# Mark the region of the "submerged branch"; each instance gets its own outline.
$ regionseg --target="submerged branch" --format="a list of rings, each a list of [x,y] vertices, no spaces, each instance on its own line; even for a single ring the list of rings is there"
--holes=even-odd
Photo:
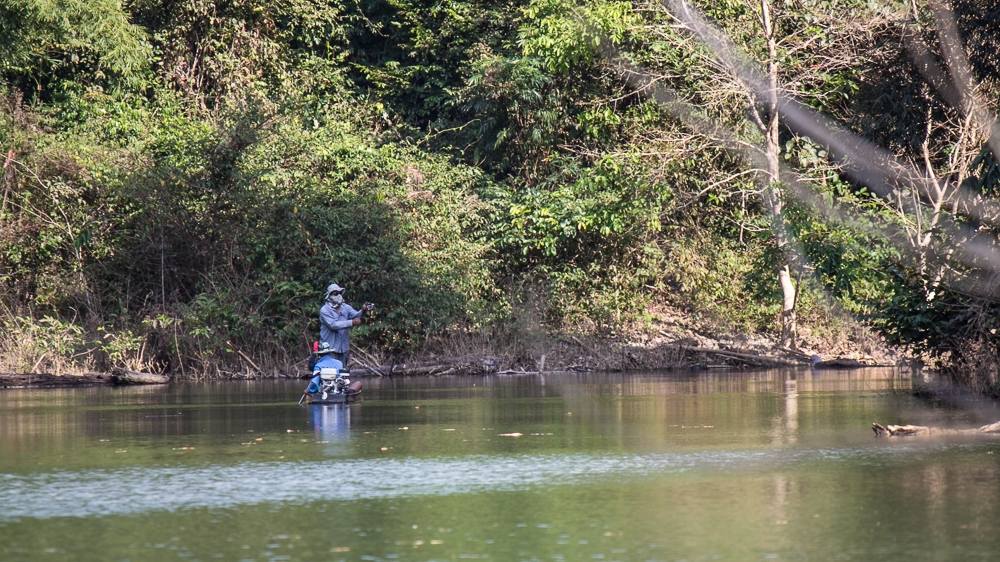
[[[876,437],[888,436],[889,437],[912,436],[949,435],[994,434],[1000,433],[1000,421],[981,426],[977,428],[966,428],[960,429],[935,427],[929,426],[905,425],[883,425],[877,422],[872,422],[872,429]]]

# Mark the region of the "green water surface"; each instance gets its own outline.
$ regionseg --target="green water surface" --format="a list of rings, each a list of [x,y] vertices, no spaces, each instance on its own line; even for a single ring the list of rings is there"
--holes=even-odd
[[[1000,438],[981,436],[958,439],[875,439],[869,429],[872,421],[968,427],[1000,419],[995,404],[968,400],[932,401],[911,397],[909,376],[890,370],[786,372],[367,379],[363,402],[347,406],[296,406],[302,383],[297,381],[0,392],[0,560],[564,560],[568,561],[855,560],[998,560],[1000,554]]]

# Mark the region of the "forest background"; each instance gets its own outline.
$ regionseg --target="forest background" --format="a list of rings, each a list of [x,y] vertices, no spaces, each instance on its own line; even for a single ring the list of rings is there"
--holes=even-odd
[[[780,348],[859,349],[877,340],[941,364],[967,383],[997,388],[1000,140],[995,114],[1000,96],[1000,4],[991,1],[747,0],[664,1],[480,0],[0,0],[0,146],[3,165],[0,232],[0,372],[74,372],[119,366],[196,376],[287,371],[307,355],[324,286],[335,281],[348,288],[348,302],[377,302],[377,319],[354,330],[355,343],[378,358],[481,348],[517,361],[535,360],[531,347],[555,334],[651,342],[678,322],[693,330],[771,338]]]

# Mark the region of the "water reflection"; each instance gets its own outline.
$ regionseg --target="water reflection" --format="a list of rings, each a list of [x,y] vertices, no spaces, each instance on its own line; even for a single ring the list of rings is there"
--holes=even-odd
[[[614,374],[598,373],[534,376],[484,377],[382,378],[367,380],[367,403],[342,407],[295,407],[302,386],[299,381],[188,385],[153,388],[12,391],[0,393],[0,470],[21,470],[48,464],[75,467],[121,466],[135,461],[141,449],[147,462],[159,455],[155,445],[185,451],[183,458],[207,458],[224,450],[244,452],[248,438],[266,437],[252,449],[284,455],[288,447],[275,437],[306,431],[330,445],[313,453],[340,455],[362,445],[350,442],[364,435],[379,441],[362,450],[404,450],[414,447],[423,452],[448,452],[458,441],[465,452],[610,448],[621,450],[664,450],[679,446],[795,446],[805,439],[819,445],[834,434],[845,444],[868,438],[867,430],[852,426],[860,419],[866,427],[873,419],[931,424],[929,410],[918,404],[898,415],[883,412],[889,403],[864,397],[909,389],[910,379],[905,373],[886,369],[848,372],[782,370],[749,372],[647,373]],[[547,439],[496,440],[495,433],[551,434]],[[816,429],[827,432],[815,440]],[[501,428],[492,434],[483,428]],[[457,430],[443,435],[442,428]],[[365,420],[357,419],[362,407]]]
[[[746,372],[727,371],[621,373],[538,374],[486,377],[479,376],[389,377],[366,380],[366,388],[386,399],[405,399],[417,396],[426,397],[430,395],[443,398],[464,398],[481,397],[487,394],[495,398],[564,396],[575,394],[590,396],[629,396],[681,394],[754,393],[785,393],[787,381],[792,381],[799,392],[894,391],[911,389],[911,379],[905,371],[881,368],[849,371],[797,369],[781,369]]]
[[[579,454],[498,456],[474,455],[450,458],[387,458],[292,462],[244,463],[230,466],[137,468],[15,475],[0,473],[0,522],[30,518],[82,517],[197,508],[215,508],[265,503],[318,500],[347,501],[366,499],[504,492],[532,489],[537,491],[575,485],[593,485],[628,481],[639,485],[654,480],[674,480],[686,476],[748,478],[756,490],[756,475],[786,472],[799,478],[805,469],[820,467],[842,478],[859,476],[868,465],[890,473],[914,475],[913,467],[929,454],[959,458],[986,453],[994,443],[982,439],[971,446],[934,442],[892,448],[739,450],[674,453],[610,455]],[[784,517],[788,496],[784,479],[767,480],[765,476],[762,493],[746,489],[743,499],[755,506],[771,505],[776,515]],[[954,491],[951,473],[963,474],[963,468],[942,466],[933,475],[942,497],[950,498]],[[993,482],[1000,474],[1000,467],[991,460],[976,467]],[[906,481],[883,481],[882,486],[907,486]],[[769,492],[777,487],[778,499]]]
[[[131,393],[105,390],[0,393],[0,560],[53,560],[48,550],[94,560],[164,560],[163,545],[191,560],[328,560],[332,559],[655,560],[988,560],[1000,550],[1000,536],[991,532],[1000,513],[1000,438],[988,436],[935,440],[877,440],[868,428],[872,420],[972,424],[968,410],[912,397],[909,374],[886,370],[840,372],[776,371],[368,379],[364,404],[297,407],[301,381],[175,387]]]
[[[772,427],[770,432],[772,445],[792,445],[798,442],[799,418],[799,406],[798,401],[799,397],[797,377],[795,373],[787,373],[782,381],[783,409],[774,416],[771,421]]]
[[[308,405],[310,421],[313,427],[314,433],[317,440],[327,446],[325,450],[332,454],[344,454],[350,452],[349,444],[350,438],[351,412],[351,406],[343,404],[333,404],[329,405]]]

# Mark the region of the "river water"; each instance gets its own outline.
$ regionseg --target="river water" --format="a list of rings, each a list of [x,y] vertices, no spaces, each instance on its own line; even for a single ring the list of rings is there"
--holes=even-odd
[[[994,403],[929,401],[911,396],[909,376],[889,369],[849,372],[809,371],[368,379],[363,402],[347,406],[296,406],[301,381],[176,385],[165,388],[0,391],[0,560],[554,560],[558,561],[873,560],[997,560],[1000,553],[1000,437],[979,436],[957,439],[875,439],[869,428],[872,421],[968,427],[1000,419]]]

